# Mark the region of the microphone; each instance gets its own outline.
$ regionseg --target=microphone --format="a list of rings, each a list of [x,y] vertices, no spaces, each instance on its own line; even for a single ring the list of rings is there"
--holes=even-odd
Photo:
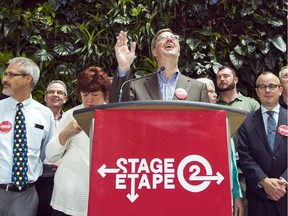
[[[133,79],[127,80],[124,82],[122,84],[120,88],[119,93],[118,102],[121,102],[122,100],[123,93],[123,89],[126,84],[134,81],[140,79],[151,76],[152,75],[159,72],[165,71],[165,67],[163,65],[159,70],[153,73],[151,73],[147,75],[139,77]]]

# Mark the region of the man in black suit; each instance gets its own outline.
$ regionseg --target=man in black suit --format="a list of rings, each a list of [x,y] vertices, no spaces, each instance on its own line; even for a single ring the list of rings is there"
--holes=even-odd
[[[194,101],[209,102],[208,90],[205,84],[201,82],[182,75],[178,68],[178,61],[180,54],[179,36],[174,34],[170,29],[162,29],[155,34],[151,44],[151,51],[157,62],[158,66],[158,72],[146,77],[127,83],[123,89],[123,101],[136,100],[179,100]],[[130,49],[129,51],[128,44],[127,32],[123,32],[121,31],[117,38],[117,42],[115,46],[115,53],[118,64],[118,73],[113,79],[112,87],[110,91],[109,102],[115,102],[119,100],[118,95],[122,84],[131,78],[131,74],[130,67],[135,57],[136,42],[131,43]]]
[[[244,174],[246,180],[247,186],[246,194],[248,202],[248,216],[287,216],[287,138],[288,134],[287,129],[287,111],[280,106],[278,101],[282,91],[279,78],[271,72],[263,72],[258,78],[256,82],[256,91],[261,103],[261,108],[249,115],[240,127],[238,131],[239,137],[239,144],[238,149],[240,160],[240,166]],[[275,126],[273,130],[269,132],[271,127],[269,123],[271,118]],[[274,134],[273,138],[270,134]]]

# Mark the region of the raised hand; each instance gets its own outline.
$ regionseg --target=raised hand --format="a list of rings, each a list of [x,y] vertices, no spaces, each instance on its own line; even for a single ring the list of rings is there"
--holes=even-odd
[[[130,43],[130,49],[129,51],[128,43],[127,32],[125,32],[121,31],[118,36],[117,39],[117,41],[115,45],[115,55],[117,60],[118,66],[121,71],[126,71],[130,69],[130,67],[134,60],[135,56],[136,43],[134,42]]]

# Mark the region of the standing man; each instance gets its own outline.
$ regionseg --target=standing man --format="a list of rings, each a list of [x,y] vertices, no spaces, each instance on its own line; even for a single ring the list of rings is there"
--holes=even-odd
[[[216,90],[219,96],[218,97],[216,103],[221,105],[225,105],[241,109],[249,113],[253,112],[260,108],[260,104],[254,99],[249,97],[244,96],[238,91],[236,86],[238,82],[238,78],[234,69],[228,66],[223,66],[219,68],[216,77]],[[240,170],[238,165],[238,173],[239,179],[243,193],[244,216],[247,216],[247,201],[245,196],[246,186],[245,180],[241,170]],[[236,160],[238,161],[239,157],[238,156],[237,145],[238,147],[237,133],[233,138],[235,146],[236,152]]]
[[[280,106],[278,101],[282,91],[279,78],[271,72],[264,72],[258,77],[257,82],[256,92],[261,102],[261,108],[249,115],[238,130],[239,146],[238,146],[240,166],[243,171],[247,184],[248,216],[287,216],[287,128],[287,111]]]
[[[231,158],[230,156],[231,162],[230,164],[231,168],[231,176],[232,182],[231,186],[232,188],[233,208],[233,216],[243,216],[244,212],[243,204],[242,201],[242,197],[243,197],[238,177],[238,172],[236,164],[235,149],[235,148],[233,140],[232,138],[230,144],[231,145],[231,149],[230,154],[231,152]],[[213,80],[212,80],[208,78],[198,78],[199,81],[206,83],[209,95],[210,101],[212,103],[216,103],[217,93],[216,95],[215,86]]]
[[[285,66],[284,67],[280,69],[279,76],[280,82],[283,89],[282,95],[279,98],[279,102],[280,106],[281,106],[285,109],[287,110],[288,100],[288,67],[287,65]]]
[[[50,108],[54,115],[55,125],[56,128],[58,124],[58,123],[62,117],[63,113],[64,113],[62,109],[67,100],[67,89],[66,85],[63,81],[59,80],[52,80],[48,85],[46,91],[45,96],[44,100],[45,99],[46,106]]]
[[[10,97],[0,101],[0,122],[1,126],[0,137],[0,168],[1,172],[0,179],[0,215],[11,215],[18,216],[27,215],[32,216],[36,215],[38,204],[38,196],[34,185],[38,178],[42,173],[42,162],[45,157],[45,148],[52,135],[54,128],[53,115],[50,109],[32,99],[31,92],[38,80],[40,75],[39,67],[31,60],[23,57],[18,57],[9,60],[8,65],[3,77],[3,93]]]
[[[49,163],[45,159],[43,166],[43,174],[41,175],[36,183],[36,187],[38,194],[39,198],[39,202],[37,216],[52,216],[52,208],[50,205],[50,201],[51,201],[54,183],[54,177],[55,173],[60,161],[53,164]],[[54,115],[55,127],[56,128],[63,114],[64,113],[62,109],[67,100],[67,90],[66,85],[63,81],[59,80],[53,80],[48,84],[45,95],[45,100],[46,106],[50,108]]]
[[[243,96],[240,92],[237,91],[237,87],[236,86],[238,82],[238,78],[236,74],[235,70],[228,66],[223,66],[219,68],[219,69],[216,76],[216,90],[219,95],[218,99],[217,100],[217,104],[226,105],[236,108],[238,108],[250,113],[260,108],[259,104],[255,99],[248,97]]]
[[[127,101],[132,100],[177,100],[196,101],[209,102],[208,92],[205,84],[182,75],[178,68],[178,61],[180,54],[179,36],[174,34],[170,29],[162,29],[156,33],[152,41],[151,47],[151,51],[157,62],[158,66],[158,72],[126,84],[123,89],[123,100]],[[121,101],[121,85],[131,77],[130,67],[135,57],[136,42],[131,43],[130,51],[127,44],[128,43],[127,32],[122,32],[122,30],[117,38],[117,42],[115,46],[115,53],[118,64],[118,74],[114,77],[110,96],[110,102]]]

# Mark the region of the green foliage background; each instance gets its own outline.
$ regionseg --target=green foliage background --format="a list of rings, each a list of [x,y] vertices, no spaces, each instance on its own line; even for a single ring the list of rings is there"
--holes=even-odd
[[[0,5],[0,72],[4,71],[8,60],[13,57],[24,56],[31,58],[37,62],[41,69],[41,78],[33,93],[33,97],[42,103],[46,87],[49,81],[56,79],[60,79],[67,83],[70,97],[66,109],[79,104],[79,99],[74,96],[73,92],[76,74],[81,68],[91,64],[102,66],[111,77],[114,73],[117,64],[114,53],[114,46],[117,34],[122,30],[128,31],[130,41],[137,41],[137,57],[134,62],[133,68],[137,75],[155,72],[156,64],[150,53],[150,43],[155,32],[162,28],[171,28],[175,33],[180,35],[181,53],[179,64],[181,72],[193,78],[208,76],[215,78],[215,72],[220,65],[227,64],[236,68],[240,81],[237,88],[244,94],[255,98],[254,85],[257,75],[264,70],[269,70],[277,74],[280,68],[287,63],[287,0],[149,0],[108,0],[104,1],[92,0],[51,0],[47,1],[1,0]]]

